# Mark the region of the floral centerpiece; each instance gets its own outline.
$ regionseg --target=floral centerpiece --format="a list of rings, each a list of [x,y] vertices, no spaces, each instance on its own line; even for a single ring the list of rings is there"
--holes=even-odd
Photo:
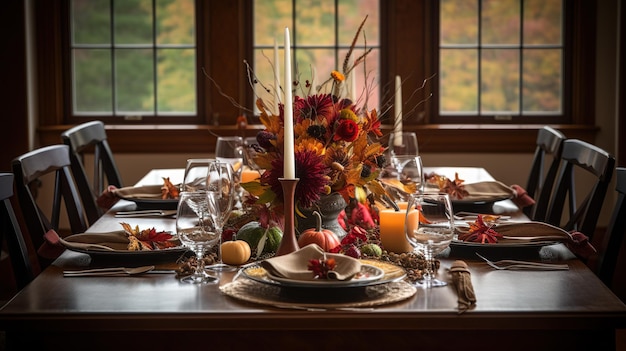
[[[378,140],[382,135],[377,110],[358,105],[345,95],[346,77],[353,73],[354,68],[363,63],[370,49],[351,61],[354,47],[365,21],[362,21],[344,61],[342,71],[332,71],[325,82],[314,88],[308,80],[303,84],[296,82],[289,88],[294,91],[293,115],[294,121],[294,143],[296,178],[299,178],[294,199],[296,210],[309,208],[316,204],[322,196],[334,193],[341,194],[347,204],[356,202],[365,204],[368,194],[383,195],[386,191],[377,179],[385,163],[383,154],[385,149]],[[272,112],[268,106],[274,106],[260,99],[255,102],[260,112],[260,121],[265,127],[257,136],[258,145],[263,149],[254,156],[254,163],[264,170],[258,182],[249,182],[241,185],[256,198],[256,203],[266,204],[271,213],[281,215],[283,208],[283,192],[279,179],[283,177],[284,147],[284,104],[279,104],[278,111]]]

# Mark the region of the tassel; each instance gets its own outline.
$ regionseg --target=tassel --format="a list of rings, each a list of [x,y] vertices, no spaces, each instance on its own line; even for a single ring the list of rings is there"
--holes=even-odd
[[[457,289],[458,301],[458,309],[460,314],[471,308],[476,302],[476,298],[471,280],[471,275],[467,265],[464,261],[457,260],[452,263],[450,270],[449,270],[452,276],[452,280]]]

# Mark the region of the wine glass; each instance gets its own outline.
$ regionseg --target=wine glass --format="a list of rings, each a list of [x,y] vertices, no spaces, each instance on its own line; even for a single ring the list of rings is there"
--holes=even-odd
[[[209,213],[212,221],[219,235],[220,246],[218,250],[218,263],[206,267],[215,271],[231,271],[237,268],[226,264],[222,263],[221,246],[222,234],[223,228],[233,208],[234,198],[234,185],[232,168],[229,163],[214,161],[209,165],[209,169],[207,177],[207,190],[206,195]]]
[[[242,189],[240,185],[241,175],[243,170],[244,160],[244,141],[242,137],[238,136],[221,136],[217,138],[216,144],[215,155],[217,161],[229,163],[232,167],[233,172],[234,188],[236,197],[235,202],[237,205],[241,199],[242,193]]]
[[[259,166],[254,162],[254,158],[259,152],[263,150],[259,145],[256,137],[246,137],[244,140],[244,164],[251,169],[259,170]]]
[[[196,270],[192,275],[182,278],[181,281],[193,284],[212,284],[220,282],[218,278],[210,275],[206,272],[203,258],[206,251],[211,248],[219,242],[219,234],[216,230],[212,222],[207,216],[208,203],[206,193],[206,191],[195,191],[193,192],[181,192],[178,203],[176,219],[176,230],[178,238],[184,246],[189,248],[195,253],[197,260]]]
[[[208,172],[209,164],[214,161],[214,159],[202,158],[192,158],[187,160],[180,192],[190,192],[198,190],[206,190],[206,181]]]
[[[390,132],[389,143],[390,156],[392,157],[396,155],[403,155],[418,156],[418,146],[417,137],[414,132],[406,132],[398,133]]]
[[[424,256],[426,262],[426,266],[423,273],[423,280],[419,286],[426,288],[438,287],[447,285],[446,282],[436,279],[436,275],[434,257],[448,247],[454,236],[455,231],[452,205],[448,194],[437,192],[413,193],[409,200],[405,222],[405,233],[409,242],[413,247],[415,252],[421,252]],[[420,211],[422,215],[416,216],[410,215],[412,208]]]
[[[406,188],[410,189],[409,194],[413,193],[414,194],[423,192],[425,182],[421,158],[420,156],[404,155],[393,155],[391,161],[391,162],[396,172],[396,177]]]

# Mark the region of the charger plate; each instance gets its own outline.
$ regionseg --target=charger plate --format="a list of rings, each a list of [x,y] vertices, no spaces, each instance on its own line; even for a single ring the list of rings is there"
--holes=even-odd
[[[402,268],[389,263],[373,260],[361,260],[362,264],[360,274],[356,277],[348,281],[326,280],[295,280],[284,278],[276,277],[268,273],[264,268],[259,265],[254,265],[243,269],[242,275],[247,278],[255,281],[259,283],[285,288],[295,288],[338,289],[359,288],[384,284],[400,280],[407,276]]]
[[[319,289],[301,288],[284,289],[279,286],[261,283],[250,279],[239,279],[219,287],[223,294],[242,301],[274,307],[292,309],[326,310],[331,309],[368,308],[399,302],[409,298],[416,294],[417,288],[403,280],[356,289],[333,289],[328,293],[319,293]]]

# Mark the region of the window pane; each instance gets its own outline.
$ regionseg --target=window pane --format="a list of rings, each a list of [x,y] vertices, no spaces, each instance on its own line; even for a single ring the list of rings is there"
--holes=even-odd
[[[562,42],[562,34],[561,30],[562,24],[562,0],[524,0],[524,44],[549,44],[560,45]]]
[[[116,89],[116,112],[120,113],[137,112],[154,113],[154,87],[153,64],[153,53],[152,49],[133,49],[131,50],[117,50],[115,57],[116,81],[115,85]]]
[[[440,54],[440,109],[442,114],[464,113],[476,114],[478,110],[478,51],[473,49],[441,49]]]
[[[112,92],[111,51],[104,49],[73,49],[74,93],[74,111],[77,113],[100,112],[111,113],[112,109]]]
[[[156,41],[157,45],[168,44],[184,44],[191,45],[195,44],[195,8],[193,0],[157,0],[156,5],[157,36]]]
[[[123,1],[114,1],[114,6],[115,44],[152,44],[153,32],[152,28],[153,26],[152,20],[153,16],[152,11],[152,0],[127,0]]]
[[[255,93],[255,97],[262,99],[267,105],[271,112],[277,112],[274,105],[276,93],[278,96],[278,101],[282,101],[282,92],[281,87],[283,83],[284,71],[284,51],[279,48],[276,54],[278,59],[278,76],[279,82],[275,85],[274,69],[275,71],[274,50],[260,49],[255,49],[254,54],[254,72],[250,72],[255,75],[250,77],[249,81]]]
[[[560,62],[562,61],[561,50],[534,50],[530,49],[523,52],[523,108],[524,112],[560,113],[562,100],[562,73],[560,67]]]
[[[178,49],[163,49],[158,51],[158,64],[157,69],[158,73],[157,82],[158,103],[157,104],[159,114],[176,112],[182,114],[196,113],[196,65],[195,50],[191,49],[182,50]]]
[[[276,0],[272,1],[262,0],[254,0],[254,40],[255,46],[262,46],[273,47],[275,39],[280,48],[284,43],[284,28],[289,27],[292,32],[292,4],[291,0]]]
[[[306,79],[311,83],[313,74],[312,71],[315,70],[316,89],[320,92],[330,92],[330,88],[328,86],[324,87],[320,87],[330,76],[330,72],[336,68],[337,64],[335,60],[335,50],[331,49],[299,49],[296,53],[296,58],[298,75],[301,85],[298,90],[298,94],[307,93],[311,90],[306,88]]]
[[[380,26],[379,13],[379,0],[338,0],[339,24],[338,22],[339,45],[346,46],[350,45],[356,33],[358,27],[366,16],[368,16],[363,28],[363,32],[358,39],[358,45],[376,46],[380,45],[380,37],[379,30]]]
[[[481,41],[481,45],[496,44],[520,44],[520,5],[519,0],[482,0],[482,9],[481,20],[482,18]]]
[[[295,9],[296,21],[293,30],[295,29],[295,35],[292,34],[295,46],[335,46],[335,13],[334,0],[296,0],[296,5]]]
[[[110,44],[110,25],[111,21],[110,16],[110,0],[75,0],[71,2],[72,10],[72,21],[73,29],[72,36],[74,44]]]
[[[309,94],[313,69],[316,73],[316,86],[323,84],[329,77],[332,70],[343,71],[343,62],[347,51],[345,48],[350,46],[362,21],[368,16],[363,29],[359,36],[350,60],[351,63],[365,52],[364,46],[379,51],[379,0],[295,0],[294,14],[295,20],[292,25],[291,0],[256,0],[254,4],[255,52],[254,72],[256,81],[255,92],[266,104],[273,105],[274,95],[273,50],[274,38],[281,49],[279,56],[279,75],[284,78],[283,56],[284,26],[291,28],[294,78],[299,84],[296,94]],[[379,100],[379,52],[371,52],[365,63],[358,66],[355,75],[356,90],[369,92],[368,108],[376,108]],[[331,87],[321,87],[321,92],[331,93]],[[363,93],[360,102],[365,102],[366,98]],[[281,23],[278,29],[275,23]],[[273,106],[268,106],[273,111]]]
[[[519,51],[510,49],[484,49],[481,55],[481,113],[519,113],[519,102],[520,98],[519,87],[519,74],[520,70],[519,55]]]
[[[354,75],[355,94],[346,95],[352,99],[353,96],[358,106],[365,106],[366,102],[369,109],[378,109],[381,105],[379,89],[380,75],[380,69],[379,65],[380,59],[380,49],[373,49],[367,56],[366,60],[357,66],[349,75]],[[364,54],[365,49],[355,49],[352,54],[351,62],[356,57]],[[339,50],[339,57],[342,61],[348,51],[347,50]],[[352,81],[347,78],[346,89],[351,92],[352,90]],[[326,70],[322,80],[323,81],[330,78],[330,70]]]
[[[442,45],[455,44],[478,44],[478,0],[440,0],[440,40]]]

